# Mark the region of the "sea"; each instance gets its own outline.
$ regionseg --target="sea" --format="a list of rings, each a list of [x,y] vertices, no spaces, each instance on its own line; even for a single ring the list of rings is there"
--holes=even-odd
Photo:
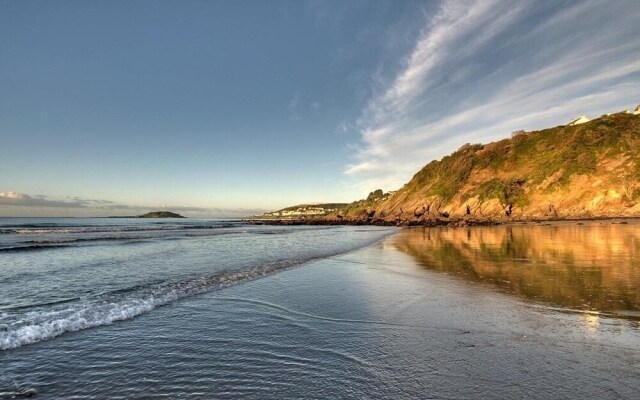
[[[205,292],[255,279],[317,259],[347,252],[372,243],[389,234],[393,230],[373,227],[355,229],[346,227],[325,227],[321,228],[248,225],[234,220],[114,218],[0,218],[0,350],[11,349],[50,339],[66,333],[127,320],[166,304]]]
[[[239,220],[108,218],[0,218],[0,399],[202,398],[304,399],[522,398],[640,398],[640,223],[621,221],[515,224],[491,227],[447,228],[407,228],[364,226],[279,226],[246,224]]]

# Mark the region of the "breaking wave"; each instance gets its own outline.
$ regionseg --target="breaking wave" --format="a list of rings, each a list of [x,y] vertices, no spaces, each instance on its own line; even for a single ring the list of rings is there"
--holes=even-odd
[[[72,247],[101,242],[128,241],[139,241],[159,239],[166,240],[174,240],[184,238],[201,237],[236,234],[254,234],[258,235],[275,234],[281,235],[291,233],[290,230],[257,230],[249,231],[236,229],[232,230],[213,228],[190,228],[187,230],[178,230],[158,229],[162,235],[154,235],[144,230],[126,231],[128,230],[112,231],[117,235],[103,235],[88,237],[84,236],[78,237],[63,237],[51,235],[55,238],[51,239],[25,240],[17,241],[15,245],[11,245],[4,247],[0,242],[0,253],[9,253],[35,251],[41,250]]]
[[[227,271],[178,282],[167,282],[146,287],[137,286],[130,289],[119,290],[71,303],[67,302],[50,307],[51,303],[36,305],[28,312],[19,312],[25,307],[17,307],[13,309],[4,309],[0,314],[0,350],[12,349],[56,337],[66,333],[109,324],[118,321],[130,319],[161,306],[180,299],[251,280],[293,267],[312,260],[312,259],[286,260],[262,264],[240,271]]]
[[[40,235],[48,234],[91,233],[126,232],[163,231],[181,230],[208,229],[217,229],[234,227],[239,225],[232,223],[216,224],[194,224],[190,225],[182,224],[147,225],[139,226],[122,225],[110,226],[63,226],[21,225],[18,227],[6,227],[0,228],[0,234]]]

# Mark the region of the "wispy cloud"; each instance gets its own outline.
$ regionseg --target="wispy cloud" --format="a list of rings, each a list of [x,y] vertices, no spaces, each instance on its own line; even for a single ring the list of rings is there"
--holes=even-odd
[[[127,213],[135,215],[154,210],[167,210],[188,215],[208,217],[239,217],[257,214],[266,211],[262,209],[230,208],[206,207],[154,205],[147,206],[122,204],[106,200],[87,199],[76,197],[58,199],[43,195],[31,195],[12,191],[0,192],[0,213],[8,215],[37,215],[41,213],[45,215],[52,215],[87,216],[121,215]],[[19,214],[24,211],[28,214]]]
[[[309,115],[309,112],[315,113],[317,114],[322,108],[322,104],[317,101],[311,101],[307,100],[303,101],[303,97],[299,91],[296,91],[292,96],[287,106],[289,113],[289,120],[293,121],[297,121]]]
[[[346,133],[352,129],[354,128],[351,124],[344,121],[341,121],[336,128],[336,131],[340,133]]]
[[[300,104],[301,98],[300,93],[296,91],[293,95],[288,105],[289,115],[289,119],[292,120],[299,120],[300,118],[299,111],[298,113],[298,108]]]
[[[60,208],[103,208],[107,209],[122,208],[127,208],[127,206],[117,204],[111,201],[101,200],[83,199],[76,197],[64,199],[52,199],[42,195],[32,195],[11,191],[0,192],[0,206],[7,206],[39,207]]]
[[[582,113],[601,113],[629,107],[640,100],[640,9],[634,0],[613,2],[594,0],[566,5],[519,0],[509,1],[485,1],[445,0],[435,14],[428,16],[423,30],[410,54],[385,88],[370,100],[357,122],[361,138],[353,162],[345,168],[345,173],[356,180],[364,192],[379,187],[393,189],[404,183],[423,165],[454,150],[466,142],[484,142],[507,136],[512,130],[532,129],[563,123]]]

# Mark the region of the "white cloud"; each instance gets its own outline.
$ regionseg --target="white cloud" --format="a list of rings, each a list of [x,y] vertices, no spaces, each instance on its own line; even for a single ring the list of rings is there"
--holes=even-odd
[[[92,206],[113,206],[112,202],[76,198],[72,199],[64,199],[60,200],[47,198],[48,197],[40,195],[32,196],[27,194],[11,191],[0,192],[0,206],[15,206],[38,207],[61,208],[86,208]]]
[[[640,9],[631,1],[614,3],[595,0],[549,10],[539,3],[524,0],[470,2],[462,0],[444,0],[438,12],[427,20],[421,34],[403,66],[380,94],[372,97],[357,123],[361,140],[352,163],[345,167],[345,174],[354,179],[362,191],[378,188],[393,189],[403,184],[425,164],[454,150],[466,142],[484,142],[507,136],[513,130],[542,128],[563,123],[579,114],[590,113],[595,116],[640,102],[640,27],[636,22],[640,17]],[[613,24],[610,16],[621,16]]]
[[[82,215],[98,216],[115,215],[136,215],[157,210],[165,210],[197,216],[210,217],[240,217],[262,213],[265,209],[228,208],[183,206],[153,205],[149,206],[121,204],[106,200],[86,199],[77,197],[61,199],[57,199],[42,195],[32,195],[11,191],[0,192],[0,215],[59,215],[63,214],[71,216]]]
[[[345,121],[341,121],[336,128],[336,131],[340,133],[346,133],[355,129],[355,127],[351,124]]]
[[[0,201],[8,201],[19,200],[24,199],[25,195],[24,194],[11,191],[7,192],[0,192]]]

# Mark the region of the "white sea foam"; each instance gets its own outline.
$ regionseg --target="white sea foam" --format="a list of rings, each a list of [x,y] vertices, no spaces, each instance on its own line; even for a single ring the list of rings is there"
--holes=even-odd
[[[0,228],[0,234],[40,235],[78,233],[76,234],[95,233],[122,232],[157,231],[191,230],[198,229],[202,230],[234,227],[236,225],[230,224],[203,224],[187,225],[167,224],[165,225],[122,226],[104,226],[50,227],[24,227]]]
[[[206,247],[203,242],[168,244],[166,253],[146,259],[148,252],[118,247],[100,247],[99,254],[80,254],[76,257],[70,257],[70,251],[36,253],[28,256],[45,267],[41,269],[20,269],[0,281],[0,289],[5,290],[11,300],[0,307],[0,350],[12,349],[57,337],[66,333],[109,324],[134,317],[179,299],[264,276],[318,258],[331,256],[369,244],[391,233],[391,229],[372,229],[370,234],[339,228],[328,231],[322,229],[258,227],[234,226],[230,229],[215,229],[216,223],[192,225],[183,236],[202,235],[205,231],[210,234],[242,233],[259,234],[266,232],[291,233],[296,236],[282,239],[276,235],[264,235],[251,240],[244,236],[227,240],[211,240]],[[57,245],[72,249],[75,243],[127,236],[128,240],[142,235],[123,235],[113,234],[42,237],[30,236],[14,239],[11,234],[1,237],[7,243],[0,243],[0,252],[4,251],[21,263],[28,260],[19,253],[34,248],[48,249]],[[123,250],[123,260],[111,261],[110,252]],[[109,279],[107,292],[103,292],[103,276]],[[188,251],[194,256],[183,259],[184,251]],[[161,266],[169,270],[157,273]],[[202,271],[212,271],[203,276]],[[168,238],[178,237],[172,233]],[[69,279],[69,288],[64,284]]]
[[[102,325],[107,325],[116,321],[129,319],[154,308],[159,304],[152,300],[139,299],[120,304],[107,304],[99,306],[87,305],[80,306],[76,309],[70,309],[68,315],[57,319],[54,313],[46,312],[36,315],[32,315],[36,321],[29,321],[29,318],[14,323],[8,326],[8,332],[0,332],[0,349],[4,350],[18,347],[55,337],[67,332],[71,332]]]
[[[40,234],[61,233],[69,233],[73,231],[70,229],[17,229],[12,232],[19,234]]]
[[[18,229],[8,230],[9,233],[42,235],[45,234],[55,234],[78,233],[91,233],[114,232],[146,231],[168,230],[183,229],[185,227],[173,226],[146,226],[142,227],[84,227],[70,228],[72,227],[64,228],[40,229],[31,228],[25,229]]]
[[[201,277],[187,281],[161,284],[152,287],[135,289],[128,292],[119,292],[56,307],[24,312],[3,312],[0,316],[0,350],[7,350],[53,338],[68,332],[72,332],[94,327],[112,324],[117,321],[127,320],[158,307],[179,299],[264,276],[299,264],[308,260],[288,260],[274,263],[265,264],[243,271],[236,271]]]

